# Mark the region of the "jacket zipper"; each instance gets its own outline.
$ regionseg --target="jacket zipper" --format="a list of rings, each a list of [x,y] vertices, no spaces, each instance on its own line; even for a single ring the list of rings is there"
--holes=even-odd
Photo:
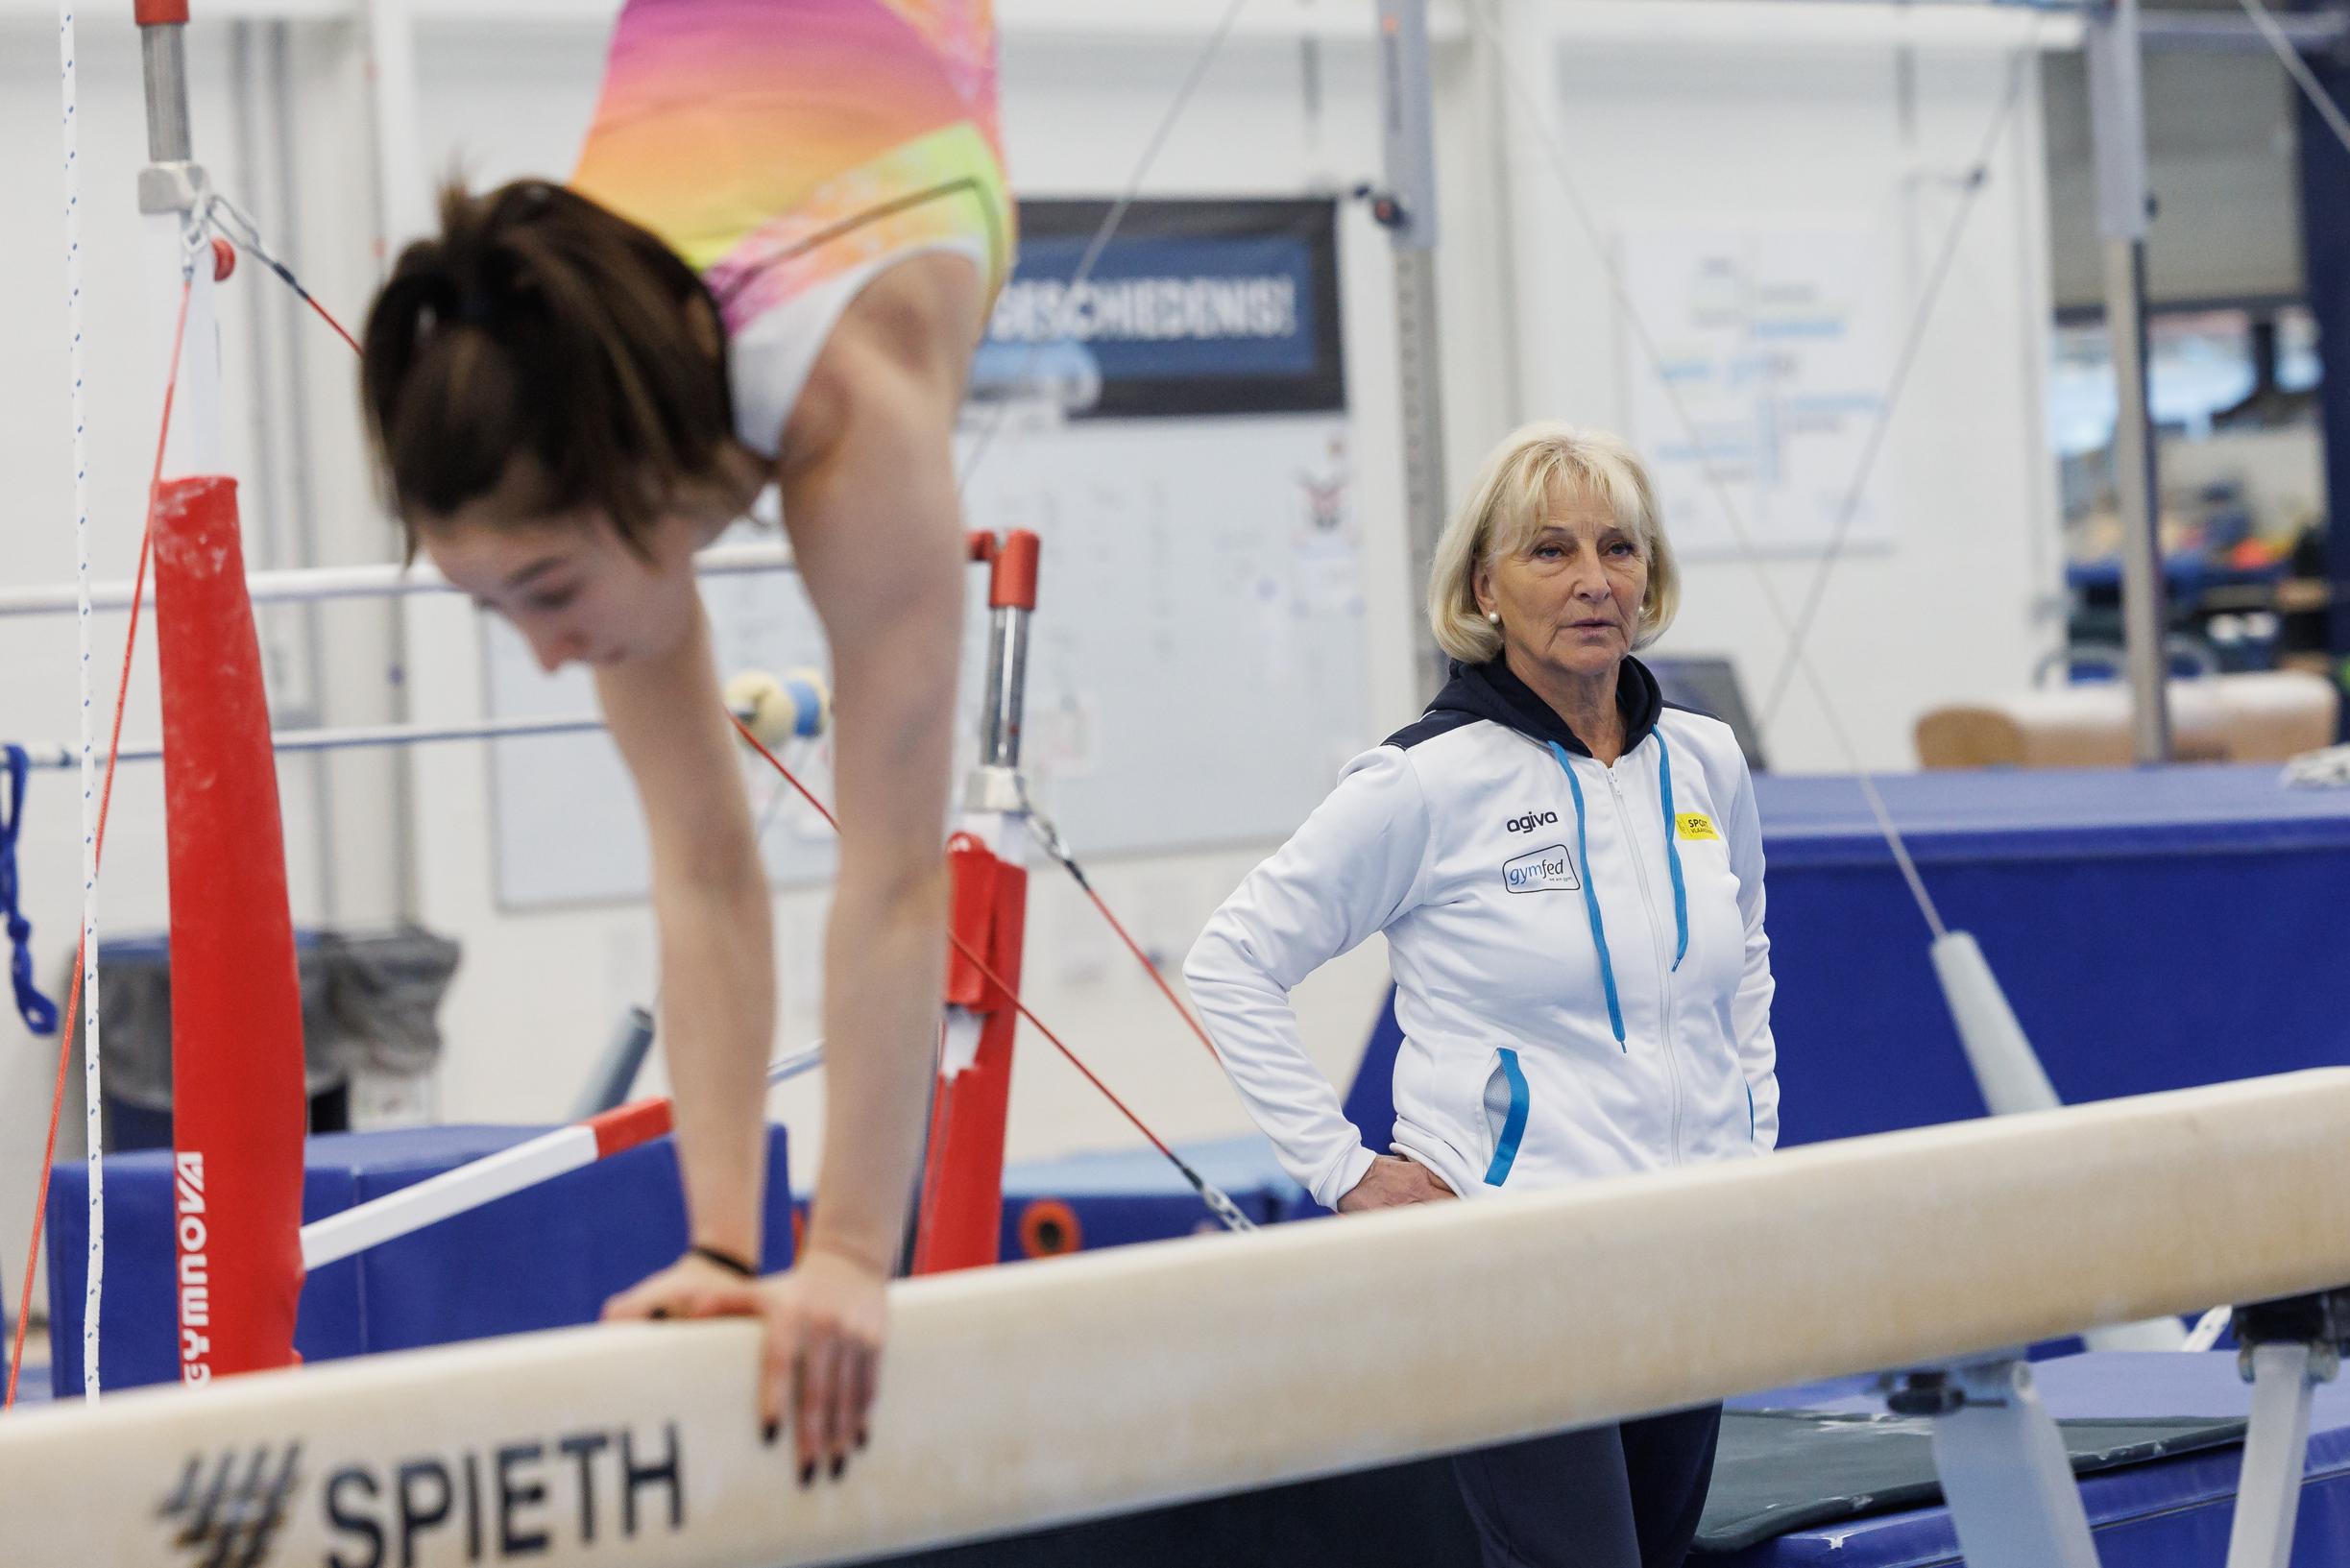
[[[1670,1088],[1670,1148],[1673,1165],[1683,1164],[1681,1131],[1683,1093],[1675,1043],[1675,990],[1671,960],[1665,946],[1642,856],[1631,827],[1630,812],[1615,765],[1603,767],[1618,815],[1619,829],[1633,863],[1655,950],[1661,993],[1662,1050],[1667,1064]],[[1674,825],[1667,824],[1666,832],[1674,831]]]

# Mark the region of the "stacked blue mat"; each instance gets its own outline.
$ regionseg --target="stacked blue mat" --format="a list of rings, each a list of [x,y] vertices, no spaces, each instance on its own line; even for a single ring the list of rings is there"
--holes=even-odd
[[[594,1321],[606,1299],[678,1257],[686,1245],[683,1200],[672,1143],[663,1139],[313,1272],[303,1289],[295,1345],[306,1363]],[[101,1383],[110,1388],[178,1380],[170,1154],[159,1150],[109,1158],[106,1176],[107,1264],[101,1323]],[[306,1146],[304,1221],[323,1218],[509,1146],[545,1128],[456,1126],[315,1137]],[[52,1343],[78,1345],[82,1333],[86,1240],[86,1171],[71,1163],[57,1170],[48,1208]],[[769,1128],[769,1156],[775,1176],[765,1225],[765,1257],[779,1266],[793,1255],[785,1129]],[[82,1391],[79,1357],[54,1356],[51,1385],[61,1397]]]
[[[1154,1150],[1091,1153],[1007,1166],[1005,1175],[1005,1209],[1001,1257],[1012,1261],[1168,1239],[1222,1229],[1182,1176]],[[1222,1190],[1247,1217],[1261,1226],[1325,1213],[1280,1170],[1270,1144],[1259,1134],[1184,1146],[1182,1156],[1204,1180]]]
[[[2277,768],[2195,766],[2126,771],[1967,772],[1885,777],[1878,784],[1950,926],[1975,933],[2063,1098],[2073,1103],[2350,1062],[2350,1025],[2324,977],[2350,972],[2350,925],[2325,916],[2350,880],[2350,790],[2284,789]],[[1928,956],[1927,934],[1855,782],[1846,777],[1761,777],[1756,780],[1767,857],[1785,1146],[1960,1121],[1985,1114]],[[1005,1258],[1036,1255],[1038,1237],[1102,1246],[1185,1234],[1202,1218],[1196,1198],[1159,1157],[1146,1151],[1041,1162],[1008,1170]],[[1282,1219],[1312,1208],[1257,1138],[1202,1146],[1220,1186]],[[1399,1035],[1390,1006],[1374,1022],[1345,1108],[1375,1150],[1387,1148],[1393,1119],[1391,1080]],[[1022,1225],[1021,1215],[1054,1216],[1066,1204],[1076,1226]],[[2193,983],[2150,983],[2159,976],[2192,976]]]

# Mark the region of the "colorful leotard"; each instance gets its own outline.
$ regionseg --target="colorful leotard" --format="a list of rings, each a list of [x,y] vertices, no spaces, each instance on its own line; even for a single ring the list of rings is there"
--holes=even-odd
[[[771,452],[830,331],[857,294],[884,269],[913,254],[946,250],[971,258],[991,300],[1011,267],[1015,222],[1001,154],[992,0],[627,0],[616,30],[599,104],[572,184],[583,193],[659,234],[702,273],[719,302],[729,334],[739,435],[756,449]]]

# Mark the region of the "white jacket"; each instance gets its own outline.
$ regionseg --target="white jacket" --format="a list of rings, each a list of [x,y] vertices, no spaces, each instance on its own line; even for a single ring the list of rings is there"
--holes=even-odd
[[[1629,658],[1620,677],[1628,747],[1612,768],[1597,763],[1552,710],[1498,663],[1461,668],[1421,720],[1348,764],[1334,791],[1279,851],[1254,870],[1210,921],[1183,971],[1230,1074],[1292,1176],[1328,1207],[1362,1179],[1373,1157],[1302,1047],[1288,994],[1313,970],[1379,931],[1387,935],[1403,1041],[1394,1065],[1395,1145],[1465,1197],[1761,1153],[1776,1145],[1778,1113],[1761,844],[1752,781],[1730,728],[1708,716],[1663,707],[1651,673]]]

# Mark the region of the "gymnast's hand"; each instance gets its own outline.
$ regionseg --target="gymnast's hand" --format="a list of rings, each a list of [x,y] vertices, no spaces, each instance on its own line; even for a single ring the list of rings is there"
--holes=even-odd
[[[823,1470],[837,1479],[851,1451],[864,1447],[886,1323],[886,1275],[847,1255],[811,1247],[790,1271],[755,1280],[743,1278],[694,1253],[607,1303],[604,1320],[756,1315],[763,1320],[766,1334],[760,1376],[760,1407],[770,1443],[788,1418],[803,1486]]]
[[[1346,1214],[1395,1207],[1457,1200],[1457,1194],[1424,1166],[1404,1157],[1378,1156],[1360,1181],[1338,1200],[1337,1212]]]

